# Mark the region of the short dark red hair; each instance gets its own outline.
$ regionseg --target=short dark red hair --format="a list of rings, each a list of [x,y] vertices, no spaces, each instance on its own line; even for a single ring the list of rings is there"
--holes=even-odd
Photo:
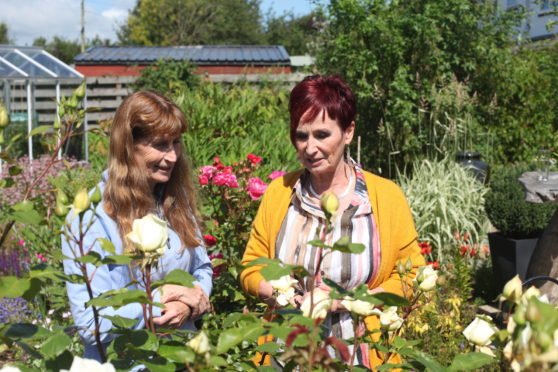
[[[295,132],[303,116],[306,123],[312,121],[323,111],[324,119],[326,111],[330,118],[337,121],[343,131],[347,129],[354,120],[356,115],[356,103],[354,95],[347,83],[340,77],[336,75],[323,76],[319,75],[312,75],[305,78],[292,89],[289,101],[290,123],[290,135],[292,143],[295,144]]]

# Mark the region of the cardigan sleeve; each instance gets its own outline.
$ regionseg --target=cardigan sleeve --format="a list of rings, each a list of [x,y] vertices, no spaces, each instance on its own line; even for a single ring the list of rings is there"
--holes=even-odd
[[[247,265],[251,262],[261,257],[271,258],[271,249],[268,215],[269,211],[270,199],[274,198],[274,183],[271,183],[264,195],[255,218],[253,224],[247,246],[241,261],[241,265]],[[241,272],[240,277],[241,285],[244,291],[252,295],[257,297],[259,285],[263,278],[260,272],[262,266],[258,265],[246,268]]]
[[[410,293],[403,288],[412,289],[412,280],[416,274],[417,268],[426,264],[422,255],[421,255],[417,240],[418,237],[411,212],[405,196],[400,188],[392,182],[387,180],[383,180],[386,186],[378,196],[381,200],[378,203],[379,215],[382,217],[378,223],[384,239],[381,243],[382,255],[382,259],[387,260],[382,282],[376,285],[389,292],[404,296]],[[397,265],[400,261],[404,264],[409,260],[411,260],[413,268],[403,282],[397,271]]]

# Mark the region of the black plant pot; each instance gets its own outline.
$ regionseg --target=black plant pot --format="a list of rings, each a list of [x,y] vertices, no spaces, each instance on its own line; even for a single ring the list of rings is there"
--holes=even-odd
[[[538,238],[522,239],[512,239],[504,236],[498,233],[490,233],[488,236],[493,270],[495,282],[496,290],[500,293],[507,282],[518,274],[522,282],[525,281],[529,262],[538,240]]]

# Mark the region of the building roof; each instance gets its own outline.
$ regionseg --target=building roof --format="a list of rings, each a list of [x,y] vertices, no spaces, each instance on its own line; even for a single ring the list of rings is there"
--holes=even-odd
[[[62,78],[77,79],[83,79],[83,75],[66,64],[39,47],[31,47],[7,45],[0,45],[0,78],[5,79],[58,79]]]
[[[284,47],[279,45],[268,46],[235,45],[237,46],[206,45],[204,46],[182,46],[160,47],[106,47],[100,46],[92,47],[75,57],[74,62],[78,65],[121,64],[154,64],[158,59],[188,60],[198,65],[290,65],[289,56]]]

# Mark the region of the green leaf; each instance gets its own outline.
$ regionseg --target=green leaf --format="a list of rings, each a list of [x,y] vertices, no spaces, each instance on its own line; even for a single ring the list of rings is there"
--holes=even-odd
[[[164,279],[157,281],[152,284],[152,289],[157,288],[165,284],[174,284],[188,287],[193,289],[194,285],[193,283],[196,279],[192,275],[185,271],[179,269],[175,269],[166,275]]]
[[[101,260],[101,263],[104,264],[125,265],[127,265],[131,263],[134,259],[133,257],[125,255],[109,255],[111,256],[107,256]]]
[[[332,248],[332,247],[326,244],[320,240],[317,239],[315,240],[310,241],[306,244],[318,247],[327,248]]]
[[[400,296],[392,293],[386,292],[380,292],[382,293],[377,293],[373,295],[376,298],[382,301],[385,305],[392,306],[397,306],[399,307],[404,306],[408,306],[409,304],[408,300],[403,297]]]
[[[113,325],[117,326],[117,327],[129,329],[133,327],[137,324],[137,320],[120,316],[101,315],[102,317],[107,319],[111,321]]]
[[[421,351],[414,349],[408,349],[410,353],[406,353],[407,356],[411,357],[424,366],[430,371],[435,372],[444,372],[447,370],[431,356]],[[402,351],[400,349],[400,354],[404,355]]]
[[[450,371],[466,371],[471,370],[478,369],[494,361],[494,358],[486,354],[478,352],[472,352],[465,354],[459,354],[455,356],[449,368]]]
[[[12,187],[15,183],[13,179],[11,178],[2,178],[4,179],[0,179],[0,188],[7,188]]]
[[[34,205],[33,204],[30,200],[25,200],[16,204],[11,207],[14,211],[29,211],[33,210]]]
[[[99,242],[102,249],[107,252],[114,255],[116,253],[115,250],[114,244],[109,240],[104,238],[98,238],[97,241]]]
[[[162,356],[172,361],[177,362],[183,364],[187,362],[192,362],[195,358],[195,353],[190,349],[185,348],[184,344],[180,342],[175,341],[171,341],[163,344],[159,348],[158,353]]]
[[[43,125],[35,128],[27,135],[27,139],[28,138],[35,135],[42,134],[50,130],[53,127],[50,125]]]
[[[176,368],[175,369],[175,365],[165,358],[161,357],[156,357],[158,358],[151,358],[143,360],[142,361],[142,362],[150,371],[155,372],[175,372]]]
[[[4,277],[0,277],[0,292],[4,298],[5,297],[14,298],[23,296],[24,293],[31,288],[31,282],[29,279],[14,277],[16,276],[6,276]]]
[[[15,339],[24,338],[35,339],[44,337],[48,336],[52,333],[44,328],[36,325],[25,323],[18,323],[9,325],[3,334],[4,336]]]
[[[209,364],[215,367],[223,367],[228,365],[227,361],[223,358],[218,356],[211,356],[209,359]]]
[[[241,342],[245,340],[250,341],[257,338],[264,332],[264,327],[260,324],[254,324],[240,328],[236,328],[224,330],[220,335],[218,341],[216,350],[217,354],[221,354],[227,351],[231,348],[237,345]]]
[[[278,343],[274,342],[269,342],[257,346],[255,349],[260,352],[274,353],[280,349],[280,345]]]
[[[42,216],[38,212],[34,210],[16,210],[9,215],[9,218],[21,223],[29,225],[40,225],[43,220]]]
[[[104,307],[111,306],[117,309],[122,306],[126,305],[130,303],[135,303],[156,304],[147,300],[147,295],[145,291],[141,290],[129,290],[125,288],[119,288],[121,289],[111,290],[104,293],[100,296],[96,298],[89,300],[85,305],[91,306]],[[162,306],[163,305],[156,305],[162,307]]]
[[[59,355],[66,350],[72,341],[70,337],[64,333],[59,333],[61,334],[56,334],[48,338],[46,342],[41,346],[40,350],[46,357],[50,358],[55,357]]]
[[[130,341],[133,346],[142,350],[151,351],[157,351],[159,345],[157,337],[152,333],[146,330],[134,330],[130,336]]]
[[[89,251],[86,255],[76,258],[75,261],[83,263],[87,263],[92,264],[98,266],[101,262],[102,258],[100,254],[94,251]]]

